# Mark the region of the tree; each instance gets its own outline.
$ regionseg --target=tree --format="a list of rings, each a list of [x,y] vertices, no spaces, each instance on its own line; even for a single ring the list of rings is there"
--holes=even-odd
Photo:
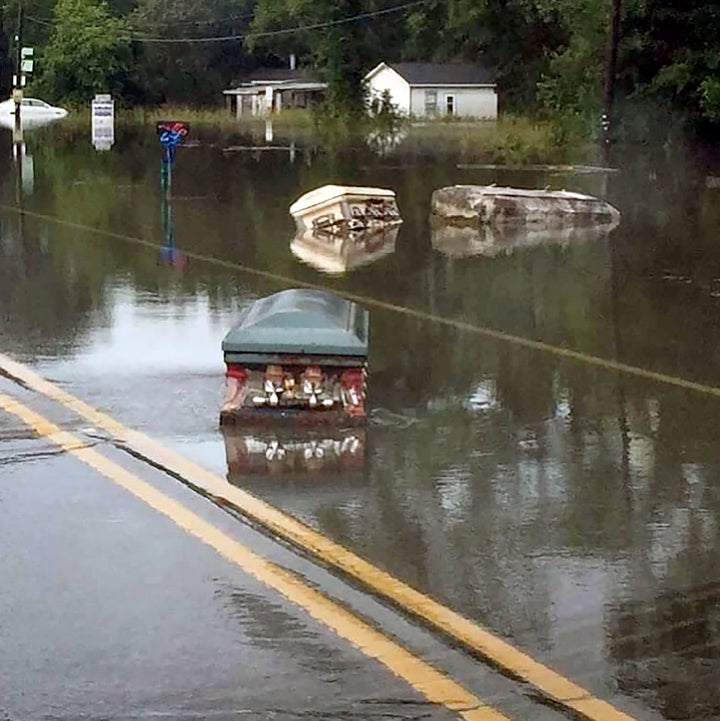
[[[8,36],[5,30],[5,24],[4,19],[5,9],[0,7],[0,100],[4,99],[10,92],[11,78],[11,71],[12,65],[9,50],[10,46]]]
[[[444,3],[430,3],[427,8],[412,14],[408,22],[415,43],[413,49],[414,59],[454,60],[459,59],[488,65],[496,70],[499,93],[506,108],[526,112],[534,108],[536,100],[536,83],[548,66],[551,55],[565,44],[568,38],[566,19],[563,15],[564,6],[570,4],[562,0],[449,0]],[[420,20],[422,14],[430,21],[430,30],[424,29]]]
[[[703,0],[634,0],[625,22],[626,48],[620,65],[626,94],[633,98],[651,100],[657,103],[671,106],[695,122],[718,120],[720,108],[718,87],[720,71],[720,37],[716,29],[720,26],[720,3]]]
[[[120,95],[128,75],[131,57],[129,28],[125,20],[112,16],[105,0],[58,0],[54,12],[54,24],[49,43],[40,56],[38,85],[49,98],[72,103],[86,103],[96,92],[111,92]]]
[[[247,44],[252,53],[269,52],[286,57],[291,52],[312,64],[328,83],[326,110],[333,116],[352,116],[363,112],[365,97],[363,82],[364,74],[381,59],[388,59],[380,55],[393,46],[400,52],[402,22],[393,22],[394,15],[385,16],[382,11],[395,4],[397,0],[259,0]]]
[[[577,131],[592,133],[599,128],[603,93],[603,69],[606,64],[610,17],[610,3],[605,0],[559,0],[557,5],[565,24],[566,42],[549,55],[546,68],[537,85],[539,106],[557,120],[561,120]]]
[[[144,100],[152,102],[186,102],[196,105],[216,103],[222,90],[238,75],[247,59],[240,39],[250,25],[254,0],[139,0],[136,10],[130,17],[136,36],[153,38],[152,42],[140,43],[136,55],[135,78],[144,91]],[[199,38],[207,38],[206,42],[182,42],[182,38]],[[229,37],[238,36],[237,40],[213,41],[214,37]]]

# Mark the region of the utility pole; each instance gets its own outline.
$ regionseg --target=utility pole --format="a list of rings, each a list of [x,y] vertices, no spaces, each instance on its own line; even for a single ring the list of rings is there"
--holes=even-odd
[[[602,119],[602,127],[601,138],[604,161],[608,163],[612,132],[614,100],[615,96],[615,85],[617,70],[617,62],[620,33],[621,0],[612,0],[611,21],[610,37],[608,50],[604,94],[604,111]]]
[[[22,41],[23,19],[23,0],[18,0],[17,22],[17,26],[15,38],[15,78],[13,95],[15,104],[15,128],[16,138],[21,136],[21,118],[22,96]]]

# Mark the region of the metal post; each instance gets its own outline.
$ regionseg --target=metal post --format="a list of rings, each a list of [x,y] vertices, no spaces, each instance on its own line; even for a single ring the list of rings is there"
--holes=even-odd
[[[606,71],[604,94],[604,112],[602,120],[602,128],[601,137],[605,162],[607,163],[611,141],[613,117],[613,111],[615,92],[615,83],[617,71],[617,62],[620,31],[621,0],[612,0],[611,21],[611,26]]]
[[[17,27],[15,39],[16,45],[15,52],[16,50],[14,97],[15,105],[15,125],[16,137],[20,137],[21,129],[22,86],[22,40],[23,18],[23,4],[22,0],[18,0]]]

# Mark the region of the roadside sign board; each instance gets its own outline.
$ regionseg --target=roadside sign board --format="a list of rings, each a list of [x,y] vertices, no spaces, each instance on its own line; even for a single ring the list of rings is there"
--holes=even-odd
[[[114,101],[109,94],[97,94],[92,102],[92,144],[98,150],[109,150],[114,143],[115,138],[114,117]]]

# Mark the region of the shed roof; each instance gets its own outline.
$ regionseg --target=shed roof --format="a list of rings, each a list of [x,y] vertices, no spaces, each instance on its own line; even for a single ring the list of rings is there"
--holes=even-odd
[[[327,88],[327,83],[311,82],[284,82],[280,83],[270,83],[276,92],[285,92],[289,91],[306,92],[316,92],[314,93],[324,92]],[[265,85],[256,82],[256,84],[248,85],[222,91],[224,95],[250,95],[263,94],[265,91]]]
[[[495,73],[488,68],[480,65],[467,63],[439,63],[417,62],[403,62],[401,63],[388,63],[389,67],[393,69],[412,85],[495,85]]]
[[[238,79],[241,84],[257,82],[318,82],[320,79],[318,75],[310,69],[304,68],[298,68],[292,69],[285,67],[277,67],[273,68],[263,67],[259,67],[247,73]]]
[[[237,325],[227,334],[222,343],[224,353],[282,353],[308,355],[366,356],[368,347],[368,313],[356,304],[332,293],[307,289],[292,289],[279,292],[254,302],[250,307],[244,310]]]

